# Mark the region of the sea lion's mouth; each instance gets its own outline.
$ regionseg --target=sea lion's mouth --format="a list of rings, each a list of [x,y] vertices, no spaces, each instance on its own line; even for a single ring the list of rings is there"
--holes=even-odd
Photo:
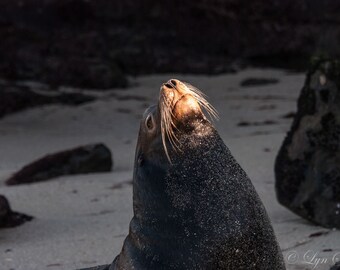
[[[204,114],[202,108],[210,115],[217,118],[217,114],[215,110],[208,102],[205,98],[204,94],[194,87],[189,84],[180,81],[176,79],[172,79],[162,85],[160,90],[159,105],[159,109],[161,117],[161,129],[162,139],[165,151],[170,161],[166,144],[167,139],[175,149],[180,149],[177,138],[175,133],[182,127],[188,127],[192,120],[199,119],[206,119]]]

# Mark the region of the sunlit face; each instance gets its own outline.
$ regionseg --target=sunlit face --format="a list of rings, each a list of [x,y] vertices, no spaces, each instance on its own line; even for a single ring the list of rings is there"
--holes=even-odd
[[[168,147],[172,147],[175,150],[179,150],[178,139],[175,134],[189,126],[189,125],[192,120],[205,118],[201,108],[202,106],[209,113],[215,116],[216,115],[215,111],[205,99],[200,91],[188,84],[175,79],[172,79],[165,83],[161,86],[158,106],[156,105],[152,106],[145,111],[141,122],[139,140],[140,138],[140,149],[144,154],[159,153],[160,148],[170,161]]]
[[[201,108],[203,107],[210,115],[217,117],[217,114],[213,107],[208,103],[201,92],[196,88],[188,84],[175,79],[171,79],[166,83],[162,85],[160,90],[159,105],[161,120],[161,134],[165,152],[170,161],[166,142],[169,141],[172,147],[179,150],[178,139],[176,136],[176,131],[187,128],[195,120],[205,118]]]

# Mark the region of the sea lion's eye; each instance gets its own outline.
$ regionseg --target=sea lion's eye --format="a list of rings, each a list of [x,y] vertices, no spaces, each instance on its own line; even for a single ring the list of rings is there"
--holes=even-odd
[[[144,162],[144,159],[142,153],[140,156],[139,154],[138,161],[137,159],[138,164],[140,167],[143,166]]]
[[[145,122],[146,127],[150,130],[152,130],[154,127],[154,123],[152,115],[148,115]]]

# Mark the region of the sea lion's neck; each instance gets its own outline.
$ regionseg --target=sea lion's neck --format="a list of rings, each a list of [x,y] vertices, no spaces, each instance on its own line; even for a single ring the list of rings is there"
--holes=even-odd
[[[200,119],[190,125],[191,129],[184,132],[177,132],[179,149],[169,148],[171,160],[170,162],[164,154],[152,156],[146,154],[143,158],[143,164],[138,164],[138,160],[143,153],[136,152],[136,160],[133,184],[133,200],[134,220],[135,226],[138,226],[140,231],[144,225],[148,232],[152,228],[161,230],[162,235],[167,235],[164,231],[164,227],[174,231],[179,226],[183,226],[180,211],[174,207],[174,192],[179,193],[173,190],[174,185],[181,184],[186,182],[188,185],[195,184],[195,178],[189,176],[194,173],[195,167],[200,164],[200,158],[210,151],[211,147],[215,145],[216,140],[220,140],[220,144],[224,145],[216,131],[208,121],[204,119]],[[183,173],[183,163],[188,164],[188,176]],[[189,215],[191,210],[187,209],[181,214]],[[177,194],[180,198],[183,194]]]

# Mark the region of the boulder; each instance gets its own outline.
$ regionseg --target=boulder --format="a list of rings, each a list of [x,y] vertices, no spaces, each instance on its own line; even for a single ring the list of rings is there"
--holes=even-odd
[[[60,176],[67,175],[92,173],[97,172],[106,172],[111,171],[113,164],[111,153],[108,147],[100,143],[98,144],[93,144],[87,145],[45,156],[25,166],[6,180],[6,185],[15,185],[31,183],[43,181]]]
[[[340,262],[338,262],[333,266],[332,266],[330,270],[340,270]]]
[[[94,96],[87,95],[80,93],[63,93],[43,94],[42,92],[38,92],[34,91],[30,88],[25,86],[20,86],[15,84],[2,82],[0,85],[0,118],[8,114],[13,113],[30,108],[50,104],[61,104],[75,106],[96,100]]]
[[[298,100],[298,108],[291,128],[284,140],[275,162],[276,192],[279,202],[298,215],[324,227],[333,228],[340,228],[340,62],[335,60],[321,59],[315,59],[309,72]]]
[[[29,221],[33,219],[33,217],[20,213],[12,211],[9,203],[5,196],[1,195],[0,196],[0,228],[9,228],[18,226],[22,224],[27,221]]]

